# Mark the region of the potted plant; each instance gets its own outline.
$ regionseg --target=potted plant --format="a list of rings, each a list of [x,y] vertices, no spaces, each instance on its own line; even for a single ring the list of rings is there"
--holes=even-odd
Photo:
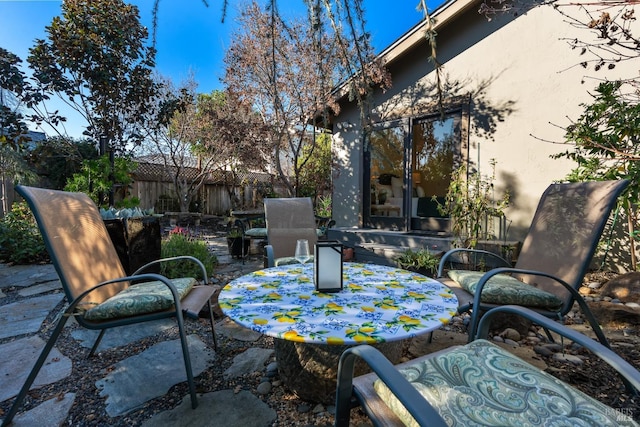
[[[146,263],[159,259],[161,255],[161,234],[159,218],[138,208],[130,208],[118,209],[111,208],[100,210],[104,223],[126,273],[130,274]],[[159,266],[148,270],[152,272],[159,272]]]
[[[238,227],[233,227],[228,230],[227,236],[227,242],[229,253],[232,257],[242,258],[248,254],[249,250],[250,243],[250,239],[243,237],[242,230]]]
[[[435,277],[440,260],[443,254],[442,251],[435,253],[426,248],[422,248],[417,250],[408,249],[396,258],[396,262],[400,268],[402,268],[422,274],[431,277]]]

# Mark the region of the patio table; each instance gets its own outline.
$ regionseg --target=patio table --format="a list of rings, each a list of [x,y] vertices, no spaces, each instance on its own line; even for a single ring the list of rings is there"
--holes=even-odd
[[[432,331],[447,323],[456,312],[458,305],[457,299],[449,288],[435,280],[413,272],[393,267],[359,263],[343,263],[343,291],[335,293],[322,293],[314,290],[312,264],[283,266],[256,271],[234,280],[224,287],[219,296],[219,305],[228,317],[243,326],[275,338],[274,345],[281,377],[287,386],[302,399],[313,401],[330,401],[335,388],[338,359],[346,347],[365,343],[377,346],[392,359],[400,359],[403,340]]]

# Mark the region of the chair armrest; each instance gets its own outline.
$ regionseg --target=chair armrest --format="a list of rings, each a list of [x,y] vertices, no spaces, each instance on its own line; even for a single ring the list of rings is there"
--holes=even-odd
[[[316,227],[320,232],[319,236],[317,237],[322,237],[326,236],[327,230],[334,226],[335,224],[335,220],[334,220],[330,217],[325,217],[316,215],[315,218],[316,223]]]
[[[203,282],[206,286],[208,283],[207,271],[203,263],[198,259],[192,256],[185,256],[180,256],[164,258],[157,260],[152,261],[142,266],[135,271],[132,275],[133,276],[139,275],[148,268],[154,265],[163,263],[167,262],[178,261],[185,261],[185,260],[193,262],[198,265],[201,271],[203,279]],[[163,275],[159,277],[164,277]]]
[[[329,228],[335,224],[335,219],[334,221],[331,217],[327,217],[315,215],[316,227],[317,228],[323,228],[321,227]]]
[[[273,247],[272,245],[265,245],[264,250],[264,266],[265,268],[274,267],[275,265],[275,261]]]
[[[476,286],[476,291],[474,295],[473,307],[480,307],[481,297],[482,290],[491,277],[500,274],[521,274],[532,275],[550,278],[564,287],[572,295],[572,300],[568,300],[562,308],[561,313],[563,313],[573,305],[572,302],[576,301],[587,318],[600,342],[608,346],[608,342],[597,322],[590,309],[578,291],[573,287],[563,280],[551,274],[539,271],[510,268],[496,268],[485,273],[478,282]],[[476,324],[478,316],[474,312],[470,326],[470,334],[474,334]]]
[[[470,253],[495,260],[499,263],[498,267],[501,266],[508,267],[512,267],[512,263],[498,255],[494,253],[489,251],[473,249],[469,248],[455,248],[445,252],[441,259],[439,263],[436,277],[443,277],[443,274],[446,261],[454,255],[460,253]]]
[[[433,426],[438,427],[447,425],[437,412],[428,402],[398,371],[394,366],[380,351],[368,345],[360,345],[346,349],[341,356],[339,361],[337,379],[335,426],[340,427],[349,427],[354,366],[357,356],[363,359],[372,370],[385,384],[411,414],[419,426]]]
[[[147,281],[157,281],[161,282],[168,287],[171,292],[176,307],[180,309],[180,298],[177,290],[174,284],[166,277],[155,273],[149,273],[147,274],[141,274],[122,277],[102,282],[86,290],[77,296],[74,300],[70,302],[67,312],[71,313],[82,300],[92,292],[99,288],[109,285],[117,283],[138,281],[142,280]]]
[[[489,327],[493,317],[500,313],[509,313],[518,315],[526,318],[542,327],[555,332],[588,349],[608,364],[618,372],[634,386],[636,390],[640,390],[640,372],[614,352],[600,343],[585,335],[571,329],[530,309],[521,306],[509,305],[505,305],[488,310],[479,322],[478,330],[474,338],[484,338],[488,337]]]

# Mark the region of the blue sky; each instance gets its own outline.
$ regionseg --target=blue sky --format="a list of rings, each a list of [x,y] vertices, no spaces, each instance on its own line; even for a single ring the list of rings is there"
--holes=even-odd
[[[223,56],[230,43],[231,36],[237,27],[235,20],[237,9],[244,1],[230,0],[225,22],[221,23],[222,15],[222,0],[208,0],[209,8],[200,0],[161,0],[159,8],[157,42],[157,71],[161,74],[170,77],[176,84],[183,80],[192,72],[199,85],[200,93],[222,88],[220,80],[224,72]],[[0,46],[14,53],[25,60],[35,38],[45,38],[45,26],[49,25],[53,17],[61,14],[61,0],[0,0]],[[422,15],[415,9],[420,0],[398,0],[391,2],[384,0],[368,0],[365,5],[367,14],[367,27],[372,35],[374,47],[378,52],[386,47],[420,21]],[[302,0],[278,0],[278,7],[283,16],[304,15],[305,7]],[[153,0],[134,0],[130,2],[139,7],[142,23],[151,29],[151,15]],[[72,136],[79,137],[82,131],[81,126],[70,117],[66,131]],[[429,8],[435,7],[440,1],[429,1]]]

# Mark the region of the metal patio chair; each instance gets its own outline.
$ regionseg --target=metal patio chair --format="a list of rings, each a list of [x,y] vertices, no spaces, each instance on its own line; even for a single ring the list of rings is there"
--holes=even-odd
[[[559,319],[566,315],[576,301],[602,345],[609,345],[595,317],[578,291],[591,262],[602,233],[619,196],[630,183],[626,180],[615,181],[607,181],[552,184],[546,189],[541,198],[515,266],[497,255],[487,251],[459,248],[446,252],[440,261],[437,277],[454,291],[459,301],[459,313],[471,311],[471,321],[469,327],[469,340],[473,338],[482,312],[499,305],[514,304],[527,307],[547,317]],[[443,277],[445,269],[453,261],[461,262],[459,256],[464,253],[469,255],[469,259],[475,256],[486,265],[491,265],[498,261],[498,267],[485,272],[451,269],[446,272],[448,278]]]
[[[186,374],[190,392],[192,408],[196,408],[198,403],[184,324],[184,317],[198,318],[201,311],[206,308],[212,329],[214,346],[217,350],[211,299],[218,288],[208,285],[206,269],[200,261],[190,256],[175,257],[154,261],[145,265],[129,276],[125,273],[96,205],[86,194],[58,191],[17,185],[16,190],[28,203],[36,219],[47,249],[60,280],[68,303],[45,346],[17,396],[15,402],[3,420],[2,426],[10,424],[68,320],[72,315],[81,327],[101,331],[88,356],[94,354],[106,330],[111,328],[166,318],[175,318],[178,325]],[[196,262],[201,270],[205,285],[199,285],[194,278],[170,279],[159,274],[143,273],[146,269],[164,262],[185,261]]]
[[[264,199],[265,218],[267,230],[267,244],[265,248],[265,267],[271,267],[281,265],[298,263],[294,258],[296,243],[297,239],[306,239],[309,243],[309,248],[313,253],[313,248],[318,239],[318,233],[316,227],[316,222],[311,199],[307,198],[270,198]]]
[[[628,416],[611,408],[486,340],[491,320],[496,315],[506,313],[522,316],[586,348],[615,369],[625,381],[636,388],[640,387],[640,372],[611,350],[590,338],[524,307],[508,305],[489,310],[481,319],[476,340],[463,346],[453,346],[395,366],[376,349],[367,345],[354,346],[344,352],[339,361],[335,423],[337,427],[349,427],[350,413],[356,402],[376,426],[420,426],[481,425],[485,426],[582,425],[639,425]],[[353,378],[356,356],[363,359],[374,372]]]

